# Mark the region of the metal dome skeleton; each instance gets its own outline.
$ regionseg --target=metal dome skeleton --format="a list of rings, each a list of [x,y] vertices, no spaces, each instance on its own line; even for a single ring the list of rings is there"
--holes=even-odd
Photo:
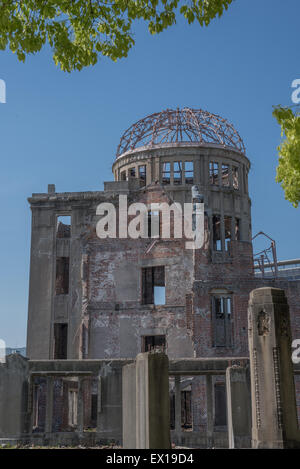
[[[149,147],[169,143],[175,143],[186,142],[204,144],[214,144],[232,148],[244,154],[245,148],[243,141],[238,133],[232,125],[225,119],[219,116],[200,109],[183,108],[182,110],[172,110],[168,109],[159,113],[155,113],[140,120],[127,129],[121,138],[116,155],[117,158],[125,153],[140,147]]]

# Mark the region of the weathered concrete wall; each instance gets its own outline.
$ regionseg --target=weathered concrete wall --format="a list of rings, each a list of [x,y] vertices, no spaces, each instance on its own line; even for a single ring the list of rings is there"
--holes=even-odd
[[[6,363],[0,363],[0,438],[17,438],[22,434],[27,432],[28,418],[27,412],[28,398],[28,360],[17,353],[6,357]]]

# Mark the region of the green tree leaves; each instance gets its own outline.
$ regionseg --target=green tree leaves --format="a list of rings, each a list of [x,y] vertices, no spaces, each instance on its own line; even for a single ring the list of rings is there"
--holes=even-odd
[[[278,147],[279,159],[279,163],[277,169],[276,181],[280,183],[285,193],[285,198],[292,203],[294,207],[298,207],[300,200],[300,114],[296,112],[295,113],[289,108],[280,106],[276,106],[273,111],[273,115],[281,127],[281,134],[284,139]]]
[[[60,66],[62,70],[69,72],[97,63],[100,55],[109,57],[114,61],[127,56],[129,51],[134,44],[132,28],[134,21],[141,19],[145,21],[151,34],[156,34],[175,24],[178,11],[186,18],[189,24],[197,20],[201,26],[208,25],[214,18],[223,14],[234,0],[191,0],[187,3],[180,3],[180,9],[178,0],[29,0],[0,0],[0,49],[5,50],[8,46],[11,51],[17,54],[19,60],[24,61],[27,55],[39,52],[45,44],[49,43],[53,51],[53,57],[56,64]]]

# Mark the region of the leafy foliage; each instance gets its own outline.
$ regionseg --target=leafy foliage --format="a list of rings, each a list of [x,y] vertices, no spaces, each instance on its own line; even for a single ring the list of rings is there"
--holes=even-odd
[[[186,18],[189,24],[198,21],[201,26],[209,24],[212,19],[223,14],[233,0],[189,0],[189,4],[177,0],[27,0],[0,0],[0,49],[4,50],[8,47],[17,54],[20,61],[25,61],[26,55],[40,51],[45,44],[49,43],[53,51],[53,56],[55,63],[60,65],[61,69],[68,72],[95,64],[101,55],[110,57],[114,61],[127,55],[134,42],[132,28],[134,21],[143,20],[148,24],[148,28],[151,34],[159,33],[175,23],[178,12]]]
[[[280,183],[285,192],[285,198],[292,203],[294,207],[298,207],[300,200],[300,114],[294,111],[290,108],[280,106],[276,106],[273,111],[273,115],[281,127],[281,133],[285,138],[278,147],[279,157],[279,163],[277,169],[276,181]]]

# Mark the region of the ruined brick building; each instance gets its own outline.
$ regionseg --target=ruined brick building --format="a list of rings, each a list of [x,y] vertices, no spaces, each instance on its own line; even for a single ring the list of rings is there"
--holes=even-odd
[[[248,357],[247,310],[249,291],[263,285],[272,285],[285,289],[291,309],[293,334],[300,338],[300,282],[276,275],[261,279],[255,275],[252,247],[251,218],[251,202],[248,191],[248,176],[250,165],[242,139],[232,125],[220,117],[201,110],[185,109],[173,111],[169,110],[149,116],[133,125],[122,136],[112,168],[114,177],[114,182],[105,182],[103,191],[65,193],[56,191],[54,185],[49,185],[47,193],[33,194],[29,200],[32,212],[32,230],[27,353],[30,360],[77,359],[101,359],[134,358],[140,352],[162,347],[171,359],[205,357]],[[189,250],[185,248],[185,240],[160,235],[145,239],[115,238],[99,239],[96,233],[97,207],[102,201],[118,206],[119,195],[128,195],[128,204],[141,202],[149,206],[149,215],[156,216],[161,221],[159,214],[150,213],[152,203],[192,202],[194,185],[205,207],[205,243],[201,249]],[[205,383],[201,377],[182,380],[182,427],[198,432],[206,424]],[[214,398],[214,427],[222,431],[226,426],[225,394],[224,377],[214,376],[212,383]],[[70,408],[73,401],[70,393],[76,393],[76,387],[69,384],[69,396],[65,402]],[[92,392],[90,407],[92,422],[95,405]],[[77,420],[68,408],[69,420]],[[173,390],[171,381],[171,410]]]

